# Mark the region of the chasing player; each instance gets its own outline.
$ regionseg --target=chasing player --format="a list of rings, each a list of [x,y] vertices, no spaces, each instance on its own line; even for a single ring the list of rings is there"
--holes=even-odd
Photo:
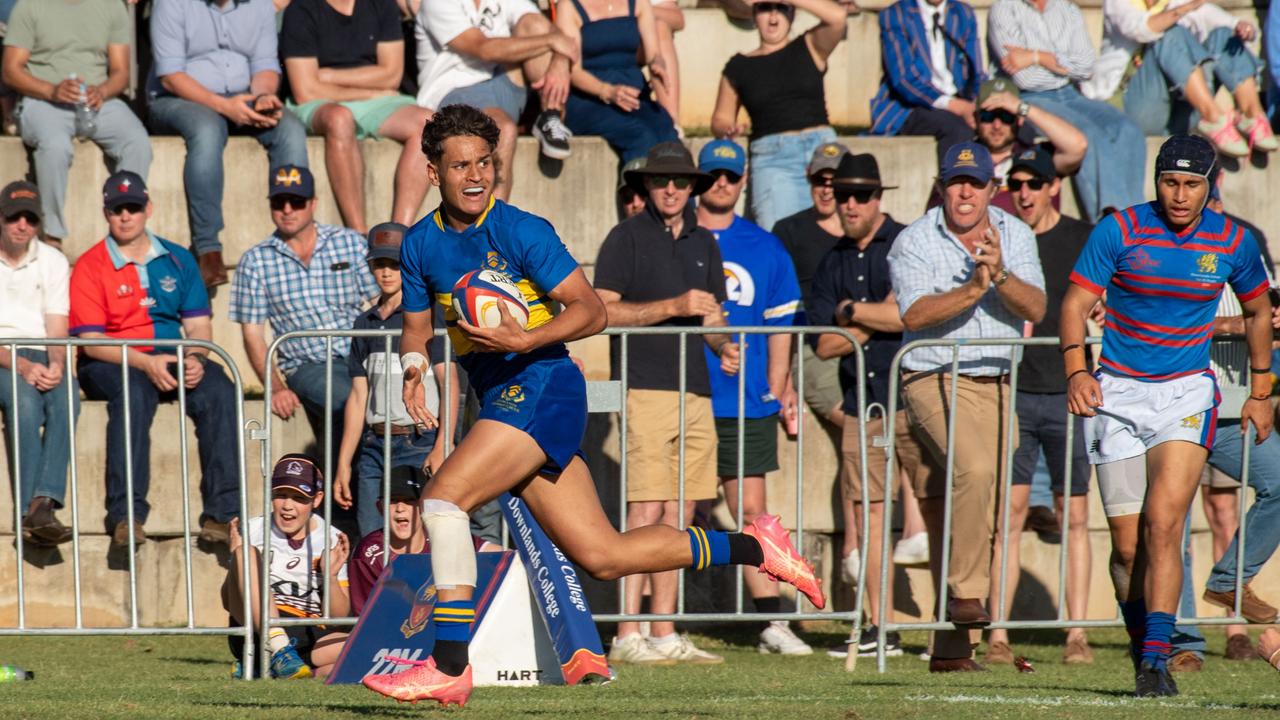
[[[425,408],[421,379],[430,366],[426,353],[433,302],[449,307],[453,285],[464,273],[483,268],[505,272],[523,292],[531,310],[528,331],[503,310],[500,327],[476,328],[446,311],[453,344],[481,401],[479,420],[425,488],[422,512],[433,547],[432,568],[439,595],[432,617],[436,639],[431,658],[399,674],[365,677],[368,687],[398,700],[466,704],[472,685],[467,645],[474,612],[473,593],[477,570],[466,512],[509,490],[521,497],[555,544],[595,579],[610,580],[629,574],[730,564],[749,565],[796,586],[820,609],[826,602],[812,568],[796,552],[775,516],[762,516],[738,534],[654,525],[619,534],[604,514],[579,449],[586,423],[585,381],[563,343],[595,334],[607,326],[604,306],[548,222],[493,198],[494,152],[500,131],[489,117],[471,106],[451,105],[440,110],[424,128],[422,143],[431,183],[440,188],[442,206],[412,227],[402,246],[404,329],[401,346],[405,404],[415,421],[432,428],[436,420]]]
[[[1271,433],[1270,377],[1271,319],[1268,282],[1253,235],[1205,205],[1218,171],[1214,148],[1203,138],[1178,135],[1163,143],[1155,163],[1157,201],[1134,206],[1104,219],[1092,233],[1077,262],[1062,307],[1060,334],[1067,375],[1069,411],[1085,418],[1084,430],[1091,464],[1095,465],[1113,544],[1110,570],[1131,642],[1137,697],[1177,695],[1177,688],[1166,667],[1182,580],[1183,525],[1213,438],[1219,397],[1216,379],[1209,367],[1209,351],[1218,298],[1228,283],[1243,307],[1251,369],[1251,393],[1242,410],[1242,432],[1252,421],[1259,443]],[[1084,348],[1085,316],[1105,290],[1108,308],[1099,373],[1087,371]]]

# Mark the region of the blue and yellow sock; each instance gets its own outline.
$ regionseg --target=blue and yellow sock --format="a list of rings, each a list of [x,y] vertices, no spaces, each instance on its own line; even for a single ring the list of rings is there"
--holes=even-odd
[[[470,600],[438,601],[432,613],[432,623],[435,636],[435,642],[432,652],[438,669],[447,675],[457,676],[462,674],[469,662],[468,646],[472,624],[475,618],[474,602]]]
[[[728,533],[695,527],[686,528],[690,546],[692,559],[690,568],[700,570],[715,566],[732,565],[745,565],[758,566],[763,563],[763,553],[757,540],[751,536],[740,533]]]
[[[1164,668],[1172,649],[1170,641],[1176,619],[1173,614],[1162,612],[1149,612],[1146,617],[1146,631],[1143,643],[1142,660],[1158,669]]]

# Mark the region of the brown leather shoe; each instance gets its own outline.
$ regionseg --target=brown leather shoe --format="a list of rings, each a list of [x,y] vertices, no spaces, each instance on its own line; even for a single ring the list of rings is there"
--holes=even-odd
[[[982,601],[977,599],[949,598],[947,606],[947,616],[950,621],[958,626],[971,626],[984,627],[991,623],[991,618]]]
[[[998,641],[989,644],[984,660],[987,665],[1012,665],[1014,662],[1014,655],[1009,645],[1004,642]]]
[[[210,543],[220,543],[225,544],[229,543],[230,533],[230,527],[229,523],[219,522],[210,518],[203,521],[199,535],[200,540]]]
[[[33,543],[44,545],[55,545],[67,542],[72,538],[72,530],[58,521],[55,515],[52,499],[45,497],[37,497],[35,506],[22,520],[22,527],[24,534],[28,534]]]
[[[1270,624],[1276,621],[1278,613],[1277,609],[1259,598],[1253,592],[1249,583],[1245,583],[1243,587],[1243,594],[1241,600],[1241,613],[1249,622],[1257,624]],[[1216,591],[1206,588],[1202,598],[1209,603],[1233,611],[1235,606],[1235,590],[1221,591]]]
[[[929,672],[934,673],[963,672],[987,672],[987,668],[978,663],[971,658],[962,658],[950,659],[931,657],[929,661]]]
[[[228,283],[228,277],[222,255],[220,251],[213,251],[199,255],[198,264],[201,276],[207,289]]]
[[[1093,654],[1086,638],[1082,636],[1077,636],[1069,639],[1064,649],[1063,660],[1064,664],[1093,664],[1094,660]]]
[[[1226,647],[1225,656],[1226,660],[1239,661],[1256,659],[1257,655],[1247,634],[1242,633],[1232,635],[1228,638]]]
[[[129,524],[127,520],[122,520],[115,525],[112,535],[112,545],[120,547],[128,546],[129,540]],[[135,521],[133,525],[134,529],[134,538],[136,546],[140,546],[146,542],[147,537],[142,523]]]
[[[1202,670],[1203,664],[1203,660],[1191,651],[1184,651],[1176,654],[1168,660],[1167,667],[1170,672],[1198,672]]]

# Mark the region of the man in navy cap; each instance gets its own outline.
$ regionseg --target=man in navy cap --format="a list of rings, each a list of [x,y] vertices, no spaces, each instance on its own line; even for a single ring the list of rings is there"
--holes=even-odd
[[[1182,529],[1210,448],[1214,445],[1222,396],[1210,364],[1210,346],[1221,294],[1228,283],[1239,300],[1249,355],[1249,391],[1239,411],[1242,434],[1252,423],[1259,444],[1272,433],[1271,378],[1272,329],[1268,279],[1253,235],[1205,205],[1218,173],[1215,148],[1202,138],[1178,134],[1164,142],[1154,165],[1157,200],[1128,208],[1103,220],[1095,229],[1076,264],[1062,308],[1060,331],[1070,412],[1082,416],[1090,462],[1095,466],[1112,539],[1111,574],[1130,639],[1137,697],[1177,695],[1178,691],[1167,668],[1183,576]],[[1108,308],[1098,374],[1089,373],[1084,348],[1086,315],[1105,291]]]
[[[221,449],[237,432],[235,390],[219,363],[209,361],[206,348],[185,347],[180,365],[176,346],[130,347],[127,378],[121,379],[122,348],[91,345],[81,348],[78,376],[88,398],[108,401],[107,448],[107,505],[114,546],[144,542],[149,505],[146,500],[150,476],[150,427],[159,402],[177,398],[180,378],[185,388],[186,412],[195,424],[202,478],[201,537],[207,541],[227,542],[229,522],[239,510],[239,473],[234,455]],[[145,226],[153,211],[145,183],[136,173],[121,171],[109,177],[103,189],[104,212],[110,233],[80,256],[71,275],[69,334],[82,338],[211,340],[212,328],[209,299],[195,259],[189,251],[150,232]],[[129,524],[125,442],[131,450],[133,525]]]
[[[1014,355],[1013,348],[971,345],[959,347],[959,373],[952,377],[953,348],[927,347],[910,351],[903,360],[902,396],[907,414],[925,450],[939,466],[954,465],[951,537],[944,543],[945,473],[925,473],[913,479],[928,531],[935,587],[942,591],[940,574],[942,549],[950,548],[946,617],[958,629],[935,632],[931,647],[931,672],[969,671],[985,669],[973,661],[969,630],[986,626],[992,620],[984,605],[988,594],[996,493],[1007,448],[1017,440],[1006,433],[1010,411],[1009,375]],[[995,192],[992,158],[985,147],[972,141],[953,145],[944,155],[938,183],[944,201],[900,233],[888,257],[893,288],[904,328],[903,344],[919,339],[972,341],[1021,337],[1024,322],[1040,322],[1046,310],[1044,282],[1033,231],[1017,218],[989,204]],[[954,422],[954,452],[948,456],[949,425]],[[956,406],[953,412],[949,398],[953,381],[956,385]]]
[[[369,301],[378,297],[379,289],[367,267],[367,242],[363,235],[351,229],[315,222],[315,184],[311,172],[305,167],[285,165],[270,170],[268,199],[275,233],[243,254],[232,281],[229,317],[241,325],[245,351],[260,381],[276,371],[271,387],[270,410],[283,420],[291,417],[301,405],[317,438],[323,438],[324,413],[332,413],[333,446],[336,450],[342,429],[344,402],[350,390],[350,379],[341,366],[350,349],[349,337],[335,337],[330,345],[323,337],[295,339],[282,344],[276,357],[268,359],[265,324],[269,322],[275,337],[291,331],[322,330],[347,331]],[[332,407],[325,408],[326,368],[329,355],[333,356]]]

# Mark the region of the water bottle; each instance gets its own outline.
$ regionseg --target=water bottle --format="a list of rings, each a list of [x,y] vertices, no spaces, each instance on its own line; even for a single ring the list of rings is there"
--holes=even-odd
[[[24,681],[34,680],[34,672],[10,665],[0,665],[0,683]]]
[[[75,106],[75,135],[80,138],[88,138],[93,136],[96,130],[97,111],[90,108],[87,102],[87,89],[85,83],[79,82],[79,98]],[[72,81],[77,80],[77,75],[73,73],[69,76]]]

